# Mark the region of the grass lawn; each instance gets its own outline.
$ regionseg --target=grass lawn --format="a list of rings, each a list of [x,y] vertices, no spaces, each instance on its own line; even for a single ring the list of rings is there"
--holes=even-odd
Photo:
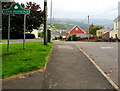
[[[26,42],[26,50],[24,50],[22,49],[23,45],[22,43],[12,44],[10,44],[11,50],[10,48],[10,52],[7,52],[6,47],[7,49],[7,45],[6,44],[2,44],[2,78],[4,78],[17,74],[31,71],[42,68],[45,66],[46,61],[46,57],[49,56],[51,47],[52,47],[53,43],[48,43],[48,45],[44,46],[42,42]]]

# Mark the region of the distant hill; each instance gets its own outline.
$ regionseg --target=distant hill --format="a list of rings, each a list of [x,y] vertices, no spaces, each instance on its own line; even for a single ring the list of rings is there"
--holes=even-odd
[[[57,27],[59,30],[61,25],[61,29],[66,29],[64,30],[70,31],[74,26],[78,25],[79,26],[84,30],[88,29],[87,28],[87,24],[81,23],[77,21],[71,19],[61,18],[55,18],[52,22],[53,25],[57,26]],[[49,25],[50,21],[48,18],[48,23]],[[63,26],[64,26],[64,27],[63,28]]]
[[[68,31],[70,31],[73,27],[77,25],[81,27],[85,32],[87,29],[88,23],[87,25],[87,20],[84,20],[84,21],[80,19],[74,19],[60,18],[54,18],[52,21],[52,25],[57,29],[64,29]],[[107,27],[113,27],[113,20],[103,19],[91,19],[90,22],[90,24],[94,23],[92,24],[97,25]],[[48,24],[50,24],[50,19],[48,19]]]

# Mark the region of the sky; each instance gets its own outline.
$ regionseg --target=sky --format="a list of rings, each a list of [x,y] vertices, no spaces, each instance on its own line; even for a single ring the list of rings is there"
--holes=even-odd
[[[52,0],[53,6],[52,5],[53,9],[53,14],[52,14],[54,18],[64,18],[79,19],[83,19],[89,15],[91,17],[89,18],[97,19],[95,18],[100,19],[109,19],[114,20],[118,15],[118,3],[120,0]],[[30,1],[35,2],[38,4],[40,4],[41,8],[43,9],[44,0],[14,0],[17,2],[21,3],[25,3]],[[50,5],[51,0],[47,0],[48,4],[48,17],[50,17],[50,7],[51,3]]]

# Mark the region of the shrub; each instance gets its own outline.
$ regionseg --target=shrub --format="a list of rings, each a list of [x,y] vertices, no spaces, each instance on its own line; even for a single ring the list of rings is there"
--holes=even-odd
[[[26,34],[26,39],[34,39],[35,37],[35,35],[33,34]]]
[[[71,36],[69,35],[67,39],[67,41],[71,41]]]
[[[73,41],[77,41],[78,40],[78,36],[77,38],[76,34],[74,34],[71,36],[72,40]]]
[[[59,37],[55,36],[55,40],[59,39],[57,38]]]
[[[62,39],[62,36],[59,36],[59,39]]]
[[[38,37],[44,38],[44,33],[42,32],[40,33],[38,33]]]

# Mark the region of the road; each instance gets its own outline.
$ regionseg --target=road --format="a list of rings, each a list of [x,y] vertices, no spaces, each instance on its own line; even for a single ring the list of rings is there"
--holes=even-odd
[[[69,43],[74,44],[78,46],[85,52],[89,55],[89,57],[93,59],[95,62],[107,75],[118,85],[118,43],[114,43],[102,42],[71,42]]]
[[[114,88],[108,81],[96,68],[91,62],[79,49],[76,45],[69,43],[59,42],[55,42],[50,59],[47,65],[47,69],[45,71],[36,73],[34,74],[24,76],[24,78],[17,78],[12,80],[4,81],[3,82],[3,89],[89,89],[108,89],[106,90],[103,91],[116,91]],[[113,89],[111,90],[107,90],[109,89]]]

